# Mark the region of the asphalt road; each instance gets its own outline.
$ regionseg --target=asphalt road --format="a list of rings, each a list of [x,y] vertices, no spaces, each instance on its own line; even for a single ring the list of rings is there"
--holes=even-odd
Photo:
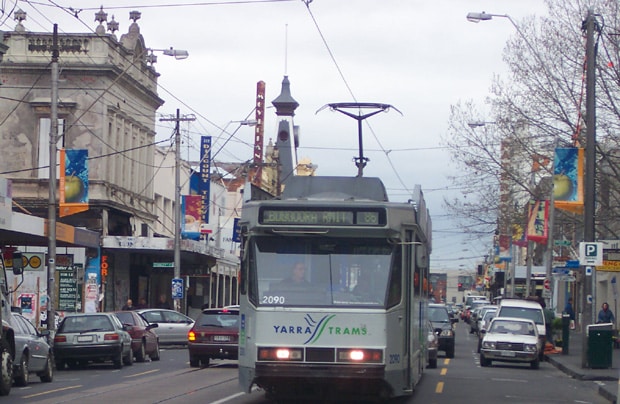
[[[256,391],[249,395],[241,393],[237,381],[237,361],[213,361],[208,369],[189,368],[186,348],[164,348],[161,353],[161,361],[140,363],[116,371],[111,364],[91,365],[85,369],[57,371],[53,383],[40,383],[37,377],[32,377],[30,385],[24,388],[13,387],[10,396],[0,401],[26,403],[132,403],[185,403],[189,402],[218,404],[227,403],[260,404],[266,403],[263,392]],[[413,396],[396,402],[401,403],[422,402],[426,404],[475,402],[494,403],[580,403],[609,403],[597,394],[595,382],[574,380],[544,361],[538,370],[532,370],[528,365],[495,363],[490,367],[480,368],[476,345],[476,336],[468,333],[468,327],[461,322],[456,325],[457,334],[455,358],[447,360],[441,351],[437,369],[427,369]]]

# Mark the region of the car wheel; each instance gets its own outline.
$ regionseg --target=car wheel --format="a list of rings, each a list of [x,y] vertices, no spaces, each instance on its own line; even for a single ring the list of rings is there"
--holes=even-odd
[[[539,369],[540,365],[540,362],[538,358],[535,359],[535,360],[530,363],[531,369]]]
[[[146,353],[146,349],[144,341],[142,341],[139,350],[135,352],[136,361],[139,362],[143,362],[145,361]]]
[[[29,380],[28,357],[28,353],[23,351],[20,366],[20,370],[19,374],[15,375],[14,376],[16,386],[24,387],[28,385]]]
[[[486,367],[491,365],[491,360],[485,358],[485,357],[482,353],[480,356],[480,363],[481,367]]]
[[[433,369],[437,368],[437,359],[435,358],[433,359],[429,359],[427,368],[431,368]]]
[[[196,357],[190,356],[189,360],[190,366],[191,367],[199,367],[200,365],[200,359]]]
[[[479,337],[478,342],[477,349],[477,353],[480,353],[481,347],[481,340]]]
[[[160,359],[160,352],[159,343],[157,340],[155,351],[149,355],[150,359],[153,361],[159,361]]]
[[[57,370],[64,370],[66,363],[64,360],[60,359],[56,359],[55,361],[55,365]]]
[[[123,358],[123,361],[124,365],[128,366],[132,366],[133,364],[133,352],[130,348],[128,353],[126,357]]]
[[[200,366],[201,368],[205,368],[209,366],[210,360],[210,358],[208,357],[202,357],[200,361]]]
[[[43,371],[39,376],[41,381],[47,383],[52,382],[53,378],[53,368],[51,354],[47,356],[45,367]]]
[[[121,369],[123,365],[123,351],[122,346],[116,358],[113,359],[113,367],[116,369]]]
[[[0,343],[0,396],[4,396],[8,395],[12,386],[13,380],[13,362],[9,346],[5,335],[2,335]]]

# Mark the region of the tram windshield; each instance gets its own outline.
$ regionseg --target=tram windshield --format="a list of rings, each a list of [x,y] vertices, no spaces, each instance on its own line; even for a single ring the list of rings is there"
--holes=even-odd
[[[366,306],[382,307],[395,304],[400,301],[401,266],[399,249],[384,239],[340,238],[289,238],[264,236],[255,238],[251,245],[249,253],[249,272],[248,276],[250,300],[261,306]]]

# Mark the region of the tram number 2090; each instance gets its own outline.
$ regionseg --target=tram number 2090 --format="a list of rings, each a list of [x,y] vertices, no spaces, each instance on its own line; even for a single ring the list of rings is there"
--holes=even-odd
[[[267,295],[262,297],[262,304],[284,304],[285,302],[285,297],[283,296],[275,296]]]
[[[400,363],[401,359],[401,355],[399,354],[389,354],[389,363],[392,364],[396,364]]]

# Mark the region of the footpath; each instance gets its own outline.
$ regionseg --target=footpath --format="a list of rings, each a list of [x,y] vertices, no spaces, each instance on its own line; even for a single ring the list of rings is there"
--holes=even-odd
[[[611,366],[607,367],[600,367],[598,366],[610,364],[608,360],[600,360],[598,356],[593,360],[595,367],[583,367],[583,341],[584,335],[582,332],[570,331],[568,353],[562,354],[562,348],[557,348],[552,352],[547,351],[546,357],[548,362],[571,377],[580,380],[597,382],[599,395],[613,403],[617,403],[617,397],[619,388],[620,360],[620,349],[616,348],[611,349]],[[586,365],[590,356],[586,353]],[[608,354],[603,356],[608,358]]]

